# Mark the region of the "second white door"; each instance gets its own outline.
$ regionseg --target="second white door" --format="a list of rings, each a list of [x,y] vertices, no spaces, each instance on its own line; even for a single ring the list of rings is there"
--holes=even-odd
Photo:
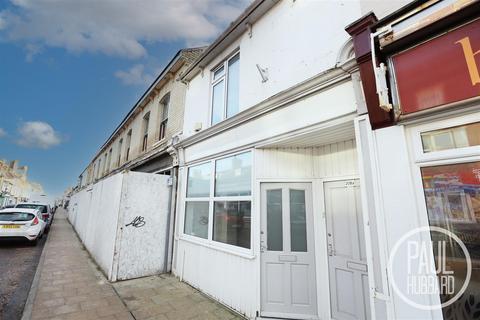
[[[328,182],[324,184],[327,227],[327,237],[331,306],[331,314],[333,319],[340,320],[366,320],[370,318],[367,266],[363,222],[360,199],[360,189],[358,180],[344,180],[340,181]]]

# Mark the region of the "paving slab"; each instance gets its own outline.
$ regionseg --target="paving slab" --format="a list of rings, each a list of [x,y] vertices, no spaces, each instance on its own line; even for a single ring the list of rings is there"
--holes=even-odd
[[[169,274],[160,275],[118,282],[113,284],[117,292],[137,320],[154,320],[152,319],[167,320],[187,319],[236,320],[245,319],[199,291]]]
[[[48,240],[43,253],[43,265],[39,266],[39,280],[32,306],[31,316],[32,320],[50,319],[54,320],[109,319],[135,319],[115,291],[113,287],[105,278],[97,268],[86,251],[66,218],[65,211],[58,210],[51,228]]]
[[[39,278],[35,291],[30,293],[33,302],[30,307],[32,320],[91,320],[95,319],[128,320],[185,320],[189,319],[216,320],[235,320],[245,319],[199,291],[169,274],[148,277],[112,283],[108,282],[86,251],[67,219],[65,211],[60,209],[56,215],[51,231],[42,256],[43,262],[37,271]]]

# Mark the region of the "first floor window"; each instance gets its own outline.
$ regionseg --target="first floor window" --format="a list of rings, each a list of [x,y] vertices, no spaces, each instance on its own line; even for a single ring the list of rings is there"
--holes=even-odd
[[[164,96],[160,102],[160,121],[159,136],[159,140],[165,139],[166,135],[166,131],[167,127],[169,110],[170,100],[170,95],[169,93]]]
[[[127,134],[126,141],[125,162],[126,161],[130,160],[129,159],[131,143],[132,135],[132,129],[130,129]]]
[[[251,249],[251,179],[252,165],[251,152],[245,152],[233,156],[211,161],[198,165],[189,167],[188,171],[184,223],[184,233],[190,235],[238,247]],[[212,234],[211,239],[208,234]]]
[[[149,112],[144,116],[143,121],[143,128],[142,147],[142,152],[146,151],[147,150],[148,140],[149,122],[150,118],[150,112]]]
[[[120,139],[118,145],[117,162],[116,166],[119,167],[121,163],[121,157],[122,151],[123,139]]]
[[[226,60],[212,72],[211,79],[211,124],[213,125],[233,116],[239,112],[239,92],[240,70],[240,53],[238,53]]]

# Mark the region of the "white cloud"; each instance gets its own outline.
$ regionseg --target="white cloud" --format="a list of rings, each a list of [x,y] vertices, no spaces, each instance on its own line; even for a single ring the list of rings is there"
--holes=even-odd
[[[144,65],[140,64],[136,64],[129,69],[125,71],[121,70],[115,72],[115,76],[121,80],[125,85],[143,85],[150,84],[154,80],[154,76],[150,74],[145,73],[145,69]]]
[[[36,44],[28,43],[25,47],[26,52],[26,56],[25,58],[27,62],[32,62],[35,56],[41,52],[42,51],[42,47]]]
[[[37,52],[43,46],[64,48],[72,52],[99,52],[109,55],[137,58],[147,55],[145,43],[177,40],[187,43],[203,43],[210,40],[220,32],[224,26],[239,14],[251,0],[197,0],[193,1],[167,0],[81,0],[11,0],[11,7],[0,12],[0,34],[4,39],[25,44],[34,44]]]
[[[7,135],[6,131],[2,128],[0,128],[0,138],[5,137]]]
[[[18,129],[19,137],[16,142],[20,145],[26,147],[31,147],[35,148],[48,149],[57,145],[61,143],[62,139],[58,133],[48,123],[39,121],[31,121],[29,122],[25,122],[20,125]]]

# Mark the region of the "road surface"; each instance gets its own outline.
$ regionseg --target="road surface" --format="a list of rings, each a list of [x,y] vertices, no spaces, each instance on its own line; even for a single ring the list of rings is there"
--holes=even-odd
[[[44,235],[39,241],[36,246],[32,246],[25,241],[13,240],[0,240],[0,319],[11,320],[21,319],[25,303],[27,299],[30,287],[33,280],[40,257],[47,237]]]

